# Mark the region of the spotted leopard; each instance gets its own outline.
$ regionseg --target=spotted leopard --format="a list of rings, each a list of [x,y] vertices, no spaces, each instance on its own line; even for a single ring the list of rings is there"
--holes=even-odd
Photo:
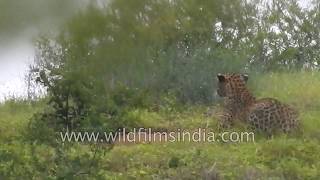
[[[250,127],[268,134],[271,135],[276,132],[281,131],[287,133],[292,131],[298,128],[299,124],[298,115],[297,111],[288,105],[281,102],[275,99],[271,98],[256,99],[248,89],[246,86],[246,83],[248,79],[248,75],[244,74],[217,74],[218,81],[218,85],[217,94],[222,97],[224,97],[224,110],[223,114],[219,119],[219,124],[221,128],[228,128],[233,125],[236,120],[248,123]]]

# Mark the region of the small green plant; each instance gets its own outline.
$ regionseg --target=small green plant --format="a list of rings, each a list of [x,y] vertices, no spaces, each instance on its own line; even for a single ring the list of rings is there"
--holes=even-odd
[[[180,163],[180,159],[179,158],[174,156],[175,157],[170,158],[169,162],[168,163],[169,168],[177,168],[178,167]]]

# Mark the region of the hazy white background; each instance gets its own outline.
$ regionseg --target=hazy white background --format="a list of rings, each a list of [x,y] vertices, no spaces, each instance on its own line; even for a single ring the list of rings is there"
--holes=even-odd
[[[61,25],[68,19],[88,4],[88,2],[94,0],[16,0],[0,0],[0,102],[7,96],[13,95],[18,96],[22,96],[26,95],[26,85],[24,80],[28,65],[34,60],[34,51],[33,44],[35,39],[39,33],[54,34]]]
[[[27,70],[28,64],[33,61],[34,54],[33,43],[34,38],[41,32],[48,33],[54,33],[63,22],[87,4],[89,0],[22,0],[0,0],[0,102],[7,96],[10,95],[22,96],[26,95],[26,86],[24,80],[24,76]],[[300,4],[303,8],[307,8],[310,0],[300,0]]]

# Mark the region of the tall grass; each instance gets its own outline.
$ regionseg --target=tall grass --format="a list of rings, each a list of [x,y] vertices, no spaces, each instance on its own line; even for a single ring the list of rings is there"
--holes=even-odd
[[[1,104],[0,105],[0,140],[9,140],[21,135],[21,132],[26,128],[27,124],[32,116],[33,116],[33,114],[39,111],[43,108],[44,102],[40,101],[32,103],[25,100],[11,99],[10,99]]]
[[[320,110],[320,72],[296,72],[292,73],[274,73],[259,75],[251,75],[250,85],[254,92],[257,97],[272,97],[293,105],[299,108],[302,108],[306,110]]]

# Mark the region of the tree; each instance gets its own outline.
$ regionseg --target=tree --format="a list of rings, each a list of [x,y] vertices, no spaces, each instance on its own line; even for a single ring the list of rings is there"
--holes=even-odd
[[[258,68],[265,71],[292,69],[301,69],[305,63],[313,64],[318,61],[316,48],[319,34],[317,28],[318,15],[315,13],[318,6],[309,11],[300,9],[295,0],[267,3],[263,1],[229,0],[198,1],[194,0],[166,0],[152,1],[142,0],[129,2],[125,0],[115,0],[109,2],[108,6],[102,7],[92,4],[69,21],[58,36],[52,39],[44,38],[38,42],[37,65],[38,70],[35,76],[48,90],[55,112],[69,128],[74,128],[74,123],[80,125],[86,118],[91,117],[90,122],[96,122],[96,118],[113,121],[112,116],[124,113],[124,104],[138,106],[134,97],[144,94],[144,98],[148,96],[156,98],[168,93],[173,93],[181,103],[212,103],[215,99],[213,94],[215,74],[221,72],[247,71]],[[119,97],[116,91],[126,95]]]

